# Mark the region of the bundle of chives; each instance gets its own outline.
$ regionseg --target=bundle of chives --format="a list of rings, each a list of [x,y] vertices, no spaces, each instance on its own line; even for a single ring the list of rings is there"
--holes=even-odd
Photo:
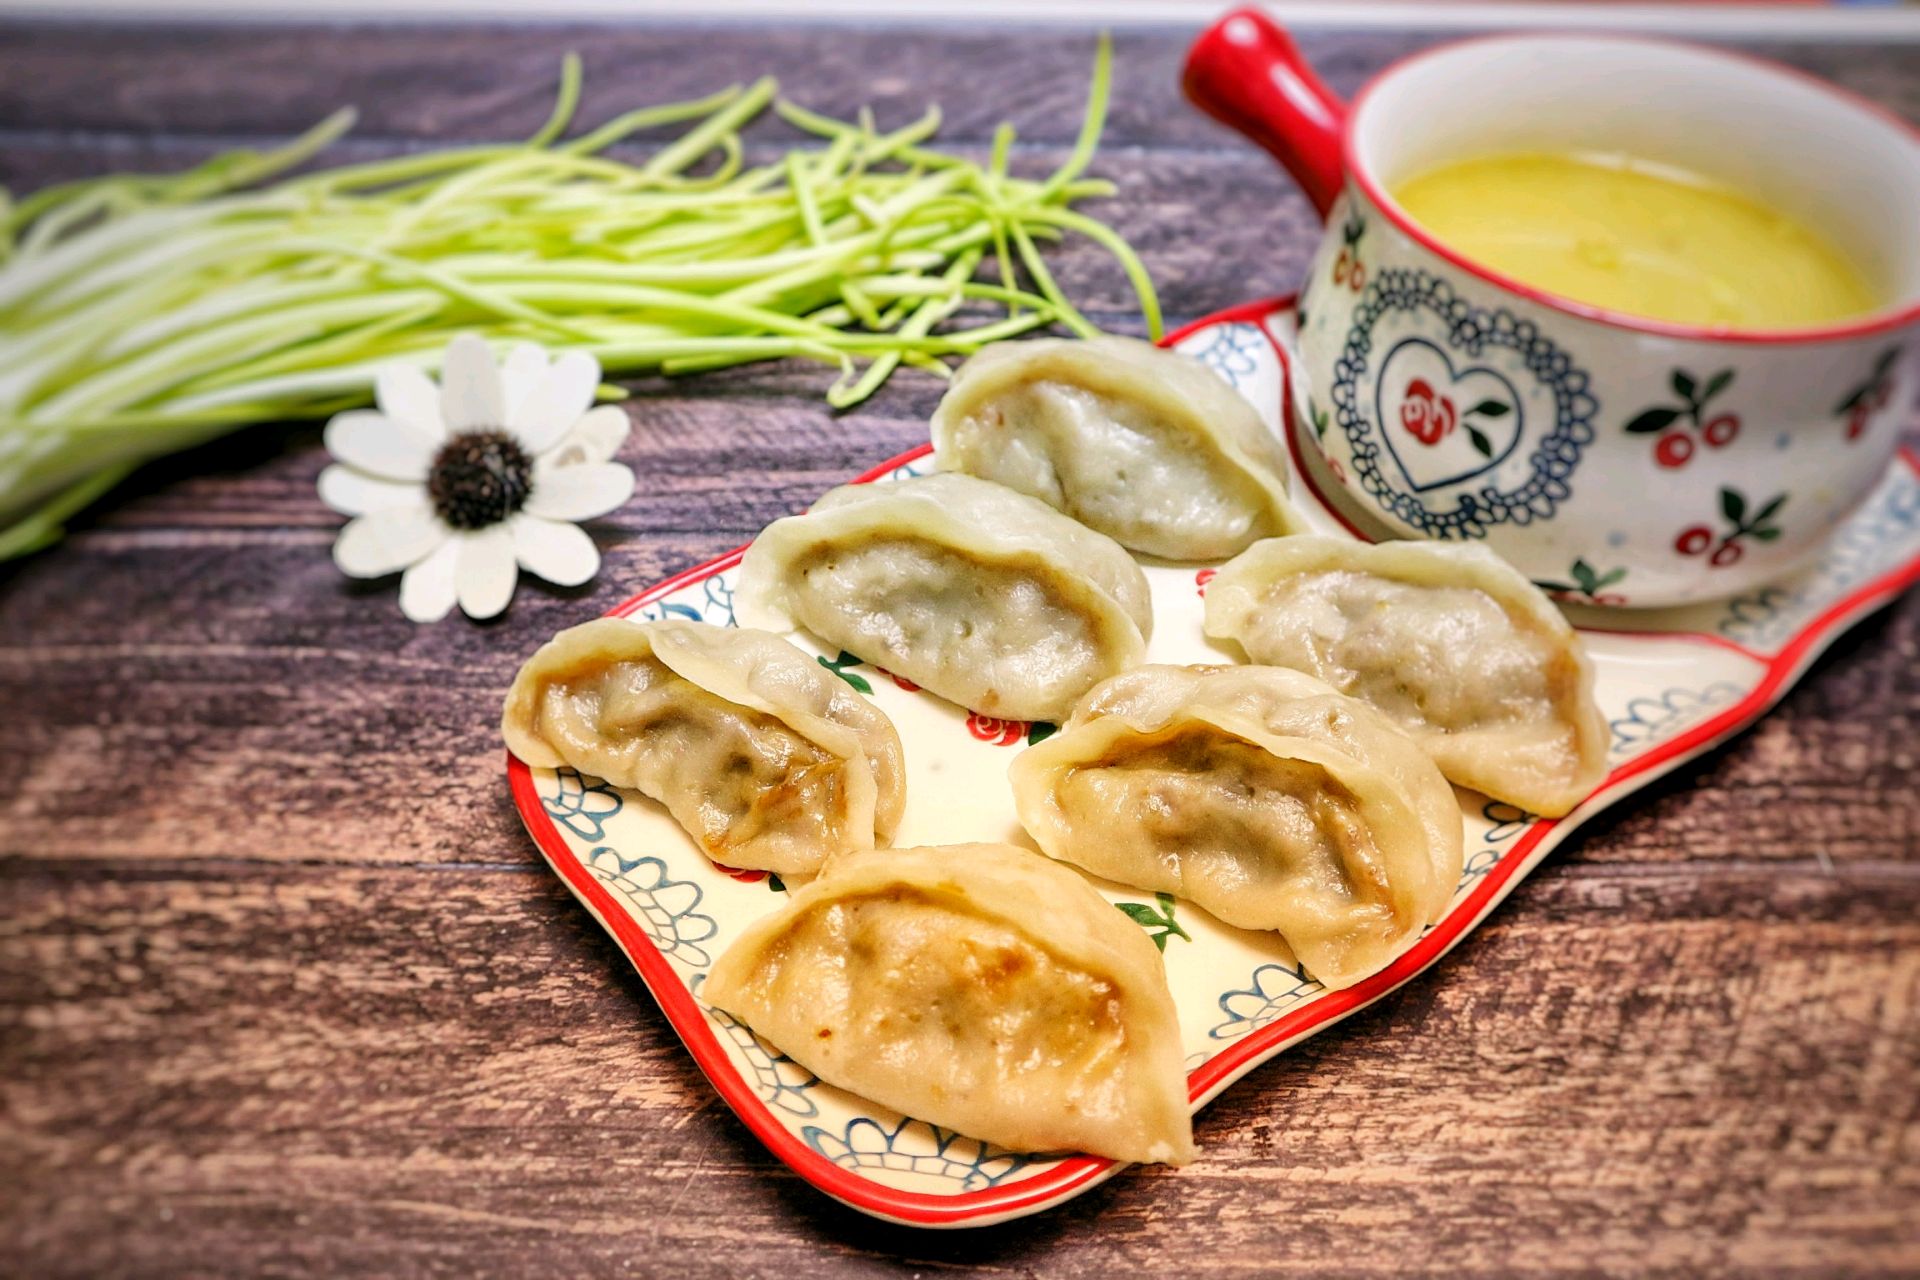
[[[1110,49],[1102,40],[1078,142],[1060,169],[1041,181],[1008,174],[1012,128],[1001,126],[985,166],[929,147],[940,113],[883,134],[868,115],[843,123],[779,100],[770,78],[699,100],[636,110],[564,142],[581,89],[578,59],[567,58],[552,118],[524,144],[445,149],[278,179],[349,130],[354,115],[343,110],[276,152],[226,154],[178,176],[115,175],[46,189],[14,203],[0,197],[0,487],[0,560],[58,541],[62,523],[147,459],[203,442],[252,422],[323,416],[368,401],[376,368],[395,359],[431,368],[454,333],[592,352],[609,373],[686,373],[791,356],[838,367],[826,399],[841,408],[868,398],[902,362],[935,372],[983,344],[1053,324],[1082,335],[1097,332],[1057,287],[1036,246],[1069,232],[1090,236],[1119,259],[1156,337],[1161,323],[1152,285],[1137,257],[1113,230],[1069,207],[1113,188],[1082,176],[1099,140],[1110,88]],[[738,131],[769,107],[823,144],[748,168]],[[638,165],[601,154],[636,130],[693,122]],[[962,327],[942,324],[973,302]]]

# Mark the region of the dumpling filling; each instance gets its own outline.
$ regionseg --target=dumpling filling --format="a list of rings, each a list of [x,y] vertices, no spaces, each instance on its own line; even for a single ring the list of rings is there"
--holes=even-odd
[[[871,832],[862,843],[854,827],[845,775],[847,762],[811,742],[774,717],[727,701],[673,673],[655,658],[646,657],[547,684],[536,704],[535,729],[582,770],[631,786],[662,802],[709,856],[724,864],[762,866],[783,846],[871,847]]]
[[[1041,572],[1024,570],[1016,563],[984,562],[927,541],[899,537],[874,539],[857,546],[828,546],[811,551],[795,565],[803,587],[792,594],[796,620],[825,640],[981,713],[1029,720],[1032,708],[1008,704],[1008,690],[1040,687],[1069,702],[1105,675],[1095,621],[1060,593]]]

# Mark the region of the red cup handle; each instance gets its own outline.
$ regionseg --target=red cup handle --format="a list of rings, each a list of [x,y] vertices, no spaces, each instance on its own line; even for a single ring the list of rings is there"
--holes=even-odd
[[[1346,107],[1308,66],[1290,35],[1256,8],[1235,10],[1206,30],[1189,49],[1182,84],[1188,98],[1210,116],[1247,136],[1275,157],[1293,176],[1325,218],[1342,188],[1341,127]]]

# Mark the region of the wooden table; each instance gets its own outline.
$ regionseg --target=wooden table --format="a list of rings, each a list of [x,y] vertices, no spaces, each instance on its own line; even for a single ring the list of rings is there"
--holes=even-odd
[[[633,503],[597,527],[606,569],[578,592],[526,587],[503,622],[415,628],[400,618],[391,584],[350,584],[327,557],[339,521],[316,502],[317,428],[266,428],[147,471],[53,551],[0,572],[0,1274],[552,1273],[735,1277],[914,1272],[968,1265],[1018,1275],[1326,1275],[1367,1272],[1895,1274],[1920,1272],[1920,789],[1920,598],[1910,598],[1844,639],[1761,727],[1642,795],[1562,850],[1435,972],[1239,1083],[1198,1120],[1201,1161],[1181,1172],[1135,1171],[1044,1217],[974,1233],[915,1233],[845,1211],[789,1176],[718,1103],[629,967],[539,861],[507,799],[495,722],[510,672],[541,638],[724,548],[924,434],[934,383],[905,375],[856,414],[827,414],[816,370],[776,368],[674,384],[640,383],[626,458],[641,477]],[[949,140],[979,151],[1003,116],[1021,127],[1023,166],[1050,167],[1071,139],[1092,49],[1087,35],[1054,31],[391,27],[145,28],[0,28],[0,176],[16,190],[109,168],[165,167],[287,135],[343,101],[364,109],[352,155],[528,133],[544,115],[562,50],[586,54],[585,120],[773,70],[800,100],[839,114],[870,102],[889,121],[941,102]],[[1314,235],[1307,206],[1260,156],[1182,107],[1173,88],[1186,31],[1122,34],[1114,116],[1097,168],[1123,191],[1104,211],[1145,255],[1177,319],[1292,287]],[[1920,117],[1920,54],[1812,44],[1768,50]],[[1109,326],[1134,327],[1122,278],[1096,253],[1071,245],[1056,258],[1064,284]],[[1338,89],[1424,39],[1374,33],[1305,40]]]

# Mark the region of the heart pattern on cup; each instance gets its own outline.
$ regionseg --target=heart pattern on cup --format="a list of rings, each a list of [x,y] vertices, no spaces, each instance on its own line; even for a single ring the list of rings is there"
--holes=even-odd
[[[1522,433],[1523,407],[1513,384],[1496,370],[1476,366],[1457,371],[1446,352],[1423,338],[1406,338],[1397,344],[1382,363],[1375,396],[1376,419],[1389,452],[1414,492],[1425,492],[1474,478],[1499,466],[1516,449]]]

